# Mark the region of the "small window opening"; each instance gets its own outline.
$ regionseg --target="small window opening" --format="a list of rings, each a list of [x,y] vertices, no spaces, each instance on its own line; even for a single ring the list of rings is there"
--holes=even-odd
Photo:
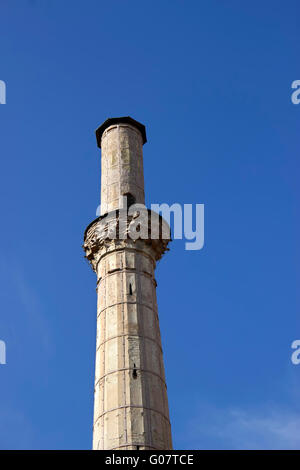
[[[134,196],[130,193],[125,193],[124,196],[126,196],[127,200],[127,208],[130,208],[131,206],[131,205],[135,204],[136,200]]]
[[[132,295],[133,294],[131,282],[129,285],[129,295]]]
[[[133,374],[132,375],[135,380],[137,377],[137,372],[136,365],[134,362]]]
[[[139,450],[140,449],[140,445],[137,445],[136,448],[136,450]]]

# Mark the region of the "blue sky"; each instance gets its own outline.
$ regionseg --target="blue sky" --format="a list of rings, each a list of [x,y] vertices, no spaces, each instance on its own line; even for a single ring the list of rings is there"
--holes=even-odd
[[[1,192],[0,277],[1,286],[0,339],[7,343],[7,365],[0,365],[0,449],[87,449],[91,447],[96,309],[95,276],[85,260],[81,248],[84,229],[95,216],[100,194],[100,154],[93,130],[108,117],[129,115],[147,125],[148,142],[144,147],[146,203],[205,203],[205,247],[199,251],[186,251],[184,241],[173,241],[171,249],[157,268],[159,309],[174,445],[178,449],[300,448],[300,366],[291,364],[291,342],[300,338],[299,295],[299,177],[300,107],[291,103],[291,83],[300,78],[299,1],[155,1],[1,0],[0,78],[7,84],[7,105],[0,105]]]

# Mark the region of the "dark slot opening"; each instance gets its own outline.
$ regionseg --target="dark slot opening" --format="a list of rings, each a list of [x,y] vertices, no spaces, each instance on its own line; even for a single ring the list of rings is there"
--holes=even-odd
[[[133,294],[132,290],[132,286],[130,282],[129,287],[129,295],[132,295]]]
[[[137,377],[137,372],[136,365],[134,362],[133,374],[132,374],[134,379],[138,378]]]
[[[131,205],[135,204],[136,200],[134,196],[130,193],[126,193],[123,195],[127,197],[127,208],[130,208],[131,206]]]
[[[140,448],[140,446],[138,444],[136,447],[136,450],[139,450]]]

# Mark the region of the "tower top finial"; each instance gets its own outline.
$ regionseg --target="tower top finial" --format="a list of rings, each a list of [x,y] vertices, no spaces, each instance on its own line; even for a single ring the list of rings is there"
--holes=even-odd
[[[117,124],[128,124],[136,128],[141,132],[144,145],[147,141],[146,134],[146,129],[144,125],[130,117],[131,116],[124,116],[126,117],[121,117],[109,118],[105,121],[103,123],[96,131],[96,136],[98,147],[101,148],[101,139],[103,134],[106,129],[112,125]]]

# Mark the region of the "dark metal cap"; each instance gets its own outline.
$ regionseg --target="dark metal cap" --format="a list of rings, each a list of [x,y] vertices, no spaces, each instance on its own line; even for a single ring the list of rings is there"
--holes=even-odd
[[[135,127],[141,132],[143,140],[144,145],[147,141],[146,134],[146,130],[145,126],[132,118],[128,116],[124,116],[126,117],[108,118],[96,131],[96,136],[98,147],[101,148],[101,139],[104,132],[106,128],[110,127],[112,125],[121,123],[128,124],[129,124]]]

